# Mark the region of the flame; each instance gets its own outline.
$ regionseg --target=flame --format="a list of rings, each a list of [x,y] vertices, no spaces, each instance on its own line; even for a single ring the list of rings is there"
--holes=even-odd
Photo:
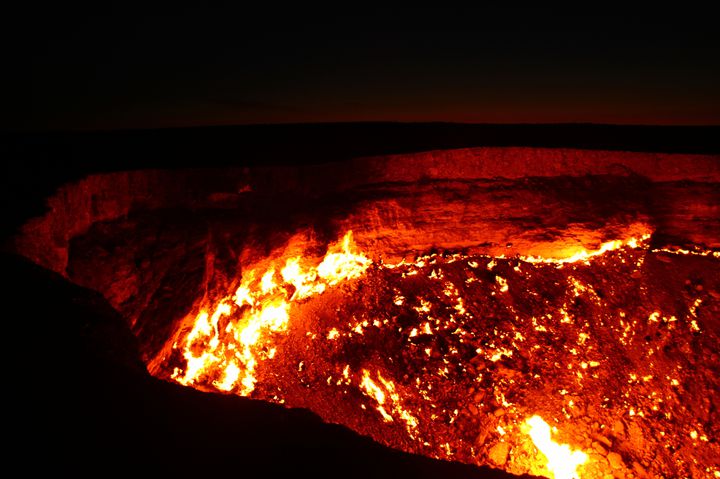
[[[587,250],[583,248],[576,249],[573,253],[568,252],[561,257],[557,258],[552,258],[533,256],[520,256],[520,259],[530,263],[551,263],[558,264],[573,263],[581,261],[587,261],[594,257],[602,255],[607,252],[617,250],[624,247],[636,248],[652,236],[649,232],[646,232],[638,237],[631,237],[625,240],[613,240],[605,242],[597,250]]]
[[[361,254],[356,254],[352,252],[352,231],[349,231],[343,238],[340,251],[335,252],[328,251],[324,259],[317,267],[317,273],[318,277],[325,281],[327,285],[332,286],[342,281],[359,277],[367,268],[371,262],[368,258]]]
[[[552,440],[553,430],[539,415],[527,419],[524,412],[538,405],[518,403],[500,387],[522,382],[522,372],[512,367],[514,357],[528,346],[531,353],[543,347],[534,341],[534,330],[550,337],[562,329],[566,334],[567,363],[557,362],[554,367],[566,370],[573,383],[562,383],[559,395],[569,395],[556,412],[570,420],[581,405],[575,397],[582,395],[582,380],[602,378],[607,365],[593,349],[597,339],[573,301],[576,297],[605,309],[598,285],[581,267],[569,266],[570,271],[558,272],[557,290],[561,291],[557,308],[543,310],[542,316],[534,310],[531,317],[510,308],[520,329],[497,327],[467,329],[478,311],[464,285],[487,282],[476,270],[487,261],[492,295],[524,288],[517,276],[529,277],[566,263],[596,261],[600,264],[621,262],[633,268],[644,254],[628,251],[637,247],[649,252],[648,235],[636,229],[628,236],[604,243],[593,251],[568,247],[552,257],[515,258],[455,255],[450,257],[432,254],[394,264],[377,263],[375,271],[395,278],[424,277],[441,284],[435,295],[413,294],[399,287],[387,290],[388,307],[412,313],[414,320],[405,325],[395,321],[396,310],[384,315],[355,317],[350,308],[338,321],[324,314],[317,325],[296,320],[294,333],[308,339],[308,351],[322,351],[323,346],[344,354],[349,343],[360,352],[385,328],[397,327],[398,334],[415,358],[434,366],[414,376],[412,367],[402,372],[389,356],[387,363],[368,355],[361,366],[341,363],[322,377],[330,388],[337,388],[368,413],[373,437],[394,446],[448,457],[453,454],[462,460],[466,452],[462,440],[441,443],[451,437],[436,432],[456,422],[463,427],[472,416],[493,413],[497,438],[486,438],[487,461],[503,466],[508,472],[542,474],[552,479],[571,479],[606,471],[608,465],[596,460],[584,470],[588,454]],[[252,271],[245,271],[230,296],[204,303],[199,312],[174,338],[174,362],[167,361],[166,372],[176,366],[171,378],[184,385],[242,395],[251,395],[258,383],[276,387],[267,372],[271,364],[281,370],[287,361],[302,374],[309,358],[289,358],[281,335],[293,326],[294,304],[324,293],[344,281],[361,277],[373,262],[355,250],[351,232],[329,247],[323,258],[283,254],[265,260]],[[473,375],[482,394],[467,402],[449,403],[443,385],[460,374]],[[619,310],[618,340],[626,346],[639,319]],[[652,410],[624,401],[624,414],[641,417],[662,407],[663,397],[653,392]],[[293,396],[278,388],[270,394],[264,385],[255,395],[295,407]],[[690,330],[696,332],[704,296],[686,304]],[[502,382],[492,391],[481,385],[488,362],[494,363]],[[659,310],[640,317],[655,325],[680,323],[677,318]],[[442,265],[467,259],[467,277],[456,280]],[[659,376],[642,371],[630,374],[632,384],[657,382]],[[479,366],[464,363],[461,342],[473,347]],[[706,441],[707,435],[697,427],[689,432],[692,440]],[[706,254],[702,252],[651,250],[663,254]],[[444,350],[433,339],[446,340],[450,334],[454,338]],[[491,412],[487,394],[502,408]],[[530,439],[539,451],[529,457],[523,452],[531,448]],[[682,384],[669,375],[666,380],[676,389]],[[380,435],[386,433],[395,440],[395,431],[402,433],[394,443]],[[278,356],[283,360],[262,366],[263,362]],[[330,421],[342,423],[343,419],[328,415]],[[315,367],[306,374],[324,373]],[[356,361],[362,355],[341,358]],[[475,334],[488,340],[479,344]]]
[[[573,451],[567,444],[558,444],[551,439],[551,427],[539,416],[536,415],[526,420],[526,425],[530,428],[528,433],[534,444],[542,454],[546,456],[547,460],[547,468],[550,472],[552,478],[557,479],[578,479],[577,467],[587,462],[588,456],[584,452],[577,450]]]
[[[363,369],[363,377],[360,386],[366,394],[374,399],[378,405],[376,409],[380,412],[383,418],[387,422],[392,422],[393,418],[387,412],[384,407],[385,401],[385,393],[370,377],[369,371]]]
[[[270,265],[257,282],[254,270],[244,275],[233,296],[221,299],[215,306],[202,308],[195,318],[192,327],[183,340],[176,342],[175,349],[182,343],[182,355],[186,362],[184,368],[176,367],[172,375],[173,379],[184,385],[210,384],[221,391],[230,392],[236,390],[241,395],[248,395],[254,390],[256,381],[255,373],[259,362],[274,357],[275,348],[265,348],[270,352],[264,352],[263,347],[272,345],[270,334],[287,330],[290,319],[290,308],[292,303],[324,292],[328,286],[361,276],[372,263],[370,259],[353,251],[352,231],[348,231],[338,243],[331,245],[322,261],[315,267],[302,267],[303,258],[299,256],[288,258],[280,272],[283,283],[276,282],[276,266]],[[223,319],[227,319],[227,325],[221,329],[220,324]]]
[[[415,434],[414,430],[419,424],[417,419],[408,411],[402,407],[402,402],[399,394],[393,381],[387,380],[378,372],[376,375],[382,387],[372,380],[369,370],[363,369],[360,387],[364,394],[374,399],[378,404],[376,408],[382,416],[385,422],[394,422],[394,417],[390,412],[394,414],[406,423],[406,428],[411,438],[415,438]],[[391,399],[387,406],[391,409],[389,413],[385,406],[387,398]]]
[[[275,273],[275,269],[269,269],[263,276],[261,280],[261,290],[263,294],[268,294],[272,292],[277,286],[273,279]]]

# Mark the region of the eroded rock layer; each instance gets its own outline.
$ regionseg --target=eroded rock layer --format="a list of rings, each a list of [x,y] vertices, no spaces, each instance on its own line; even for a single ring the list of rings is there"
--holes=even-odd
[[[717,384],[720,221],[720,165],[716,157],[506,148],[486,148],[375,158],[303,168],[132,172],[96,176],[65,187],[50,202],[51,212],[28,223],[16,242],[18,250],[33,260],[103,294],[124,317],[139,340],[141,355],[154,375],[205,390],[238,394],[310,409],[328,421],[342,424],[393,447],[430,456],[499,467],[510,472],[572,477],[575,471],[559,471],[531,427],[535,416],[556,427],[551,444],[567,444],[585,459],[576,471],[583,477],[707,476],[718,473]],[[352,230],[355,243],[330,245]]]

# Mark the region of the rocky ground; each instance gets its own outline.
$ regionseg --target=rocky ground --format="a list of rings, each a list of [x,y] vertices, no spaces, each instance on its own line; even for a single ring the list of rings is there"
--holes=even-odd
[[[720,363],[717,350],[720,268],[717,257],[654,251],[650,238],[637,247],[608,252],[589,261],[562,265],[468,254],[437,254],[394,268],[376,262],[364,278],[300,304],[293,310],[290,331],[273,339],[278,355],[260,371],[260,381],[254,397],[310,409],[327,421],[342,424],[393,447],[430,456],[499,467],[514,473],[547,474],[543,461],[522,430],[523,421],[536,413],[558,427],[558,439],[590,454],[584,477],[705,476],[717,468],[717,405],[713,403]],[[230,253],[239,240],[230,236],[212,239],[218,249],[208,249],[207,236],[193,233],[192,222],[171,217],[151,223],[140,244],[124,241],[121,230],[141,222],[98,225],[77,246],[71,271],[76,281],[87,283],[111,277],[116,281],[95,283],[115,305],[135,319],[135,331],[147,349],[160,348],[173,331],[174,323],[197,300],[199,289],[225,287],[229,270],[216,266],[241,261]],[[388,424],[359,385],[365,370],[378,385],[381,377],[394,383],[401,397],[399,404],[419,422],[412,430],[396,417]],[[160,375],[168,379],[175,364],[170,361]],[[124,262],[135,257],[146,258],[145,263]],[[135,267],[147,272],[138,277]]]
[[[352,370],[369,369],[396,383],[404,407],[419,419],[419,427],[400,436],[417,436],[408,449],[477,464],[495,464],[513,472],[542,474],[536,455],[520,426],[525,419],[537,413],[559,429],[558,439],[591,455],[581,477],[680,477],[706,477],[718,469],[718,435],[715,398],[719,360],[717,353],[720,267],[717,258],[650,253],[641,249],[608,254],[585,265],[533,265],[513,260],[499,260],[489,269],[490,258],[465,257],[449,263],[442,259],[431,260],[414,275],[406,276],[412,269],[379,270],[364,281],[334,310],[302,324],[318,336],[308,352],[278,356],[306,358],[307,368],[295,375],[321,389],[326,373],[333,377],[331,388],[344,364]],[[338,340],[317,347],[329,330],[334,324],[340,333]],[[397,446],[385,433],[374,436]],[[505,279],[506,292],[496,278]],[[291,394],[283,393],[289,403],[293,402]],[[331,420],[342,421],[335,413],[330,415]],[[342,393],[353,389],[341,384]]]
[[[256,475],[267,477],[309,476],[316,477],[397,477],[408,474],[414,477],[501,478],[512,477],[500,471],[435,460],[392,450],[342,427],[326,424],[314,413],[235,396],[208,394],[151,377],[140,360],[136,342],[125,322],[100,294],[76,285],[17,256],[1,254],[2,270],[13,279],[4,289],[12,301],[5,310],[9,320],[4,329],[7,338],[13,338],[7,353],[17,359],[6,371],[5,405],[12,417],[5,430],[12,439],[6,447],[6,464],[28,474],[54,474],[86,477],[121,475],[148,475],[180,477]]]
[[[77,284],[99,292],[130,327],[144,362],[156,361],[180,323],[205,295],[228,290],[247,267],[302,233],[309,253],[317,255],[342,232],[353,229],[359,248],[375,261],[364,277],[293,306],[291,328],[276,339],[276,356],[265,363],[254,397],[314,411],[327,422],[341,424],[395,448],[432,457],[498,467],[514,473],[548,474],[541,457],[528,439],[522,422],[535,413],[557,428],[555,439],[590,455],[583,477],[707,477],[718,470],[717,379],[718,258],[711,256],[672,254],[663,248],[718,249],[720,233],[717,157],[499,148],[437,152],[291,169],[142,171],[92,176],[64,187],[49,200],[50,212],[27,223],[13,241],[17,251]],[[653,234],[644,244],[571,265],[528,263],[521,257],[563,254],[647,231]],[[159,414],[167,435],[185,410]],[[196,394],[152,379],[168,396]],[[177,358],[170,358],[158,375],[168,380]],[[385,393],[384,416],[373,384]],[[197,427],[193,432],[206,438],[218,432]],[[78,412],[73,416],[87,426],[102,414],[84,420]],[[405,266],[387,267],[405,258]]]
[[[713,477],[719,455],[716,398],[720,360],[716,346],[719,332],[720,263],[716,257],[650,252],[647,245],[603,254],[589,261],[563,265],[530,263],[520,260],[458,255],[434,255],[401,267],[373,266],[366,277],[312,299],[293,310],[289,331],[272,337],[277,354],[260,368],[258,389],[251,396],[313,410],[327,421],[343,424],[393,447],[435,457],[501,468],[512,473],[548,475],[544,457],[537,452],[522,425],[526,419],[536,414],[558,428],[555,440],[585,452],[590,458],[580,471],[583,478],[626,477]],[[399,398],[383,404],[390,421],[377,409],[380,404],[362,385],[364,371],[389,397],[393,391],[383,381],[391,382]],[[418,420],[414,426],[402,418],[401,410]]]

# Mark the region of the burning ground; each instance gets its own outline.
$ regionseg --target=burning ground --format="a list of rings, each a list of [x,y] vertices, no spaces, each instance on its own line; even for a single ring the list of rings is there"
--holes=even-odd
[[[77,283],[99,291],[126,320],[148,369],[156,378],[229,397],[236,395],[312,410],[329,423],[341,424],[390,447],[431,457],[556,478],[659,477],[719,477],[717,416],[720,261],[717,158],[566,150],[478,149],[288,170],[134,172],[95,176],[65,188],[50,200],[51,212],[28,223],[15,243],[20,252]]]
[[[393,447],[430,456],[499,467],[511,473],[576,478],[575,468],[559,469],[574,457],[578,463],[577,477],[713,476],[719,470],[715,395],[720,360],[717,353],[720,273],[717,253],[648,249],[649,235],[608,242],[595,251],[584,251],[567,258],[504,258],[455,254],[424,256],[411,263],[376,264],[352,249],[349,234],[315,266],[297,267],[304,260],[294,257],[269,264],[262,274],[251,270],[233,295],[214,304],[204,305],[152,367],[158,375],[206,390],[226,391],[313,410],[329,421],[343,424]],[[552,441],[537,438],[550,424]]]

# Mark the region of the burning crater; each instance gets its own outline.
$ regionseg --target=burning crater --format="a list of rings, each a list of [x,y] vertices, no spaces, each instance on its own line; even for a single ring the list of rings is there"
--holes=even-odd
[[[720,429],[718,425],[720,274],[719,165],[717,157],[509,148],[481,148],[379,158],[301,168],[131,172],[93,176],[63,188],[50,201],[50,213],[27,224],[15,243],[21,253],[85,286],[99,290],[125,318],[138,339],[147,369],[156,377],[213,393],[235,394],[312,410],[328,422],[341,424],[394,448],[428,456],[552,478],[661,477],[720,477]]]

